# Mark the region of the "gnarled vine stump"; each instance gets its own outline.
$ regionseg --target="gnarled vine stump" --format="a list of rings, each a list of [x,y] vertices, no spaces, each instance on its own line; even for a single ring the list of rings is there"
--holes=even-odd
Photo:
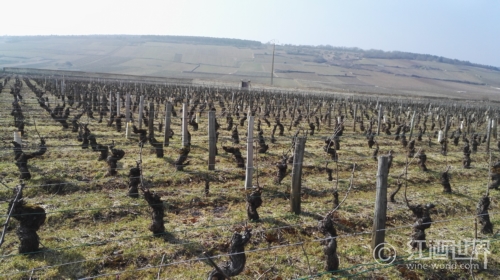
[[[464,157],[462,161],[463,165],[463,168],[470,168],[471,160],[470,156],[472,152],[468,143],[468,141],[467,141],[463,149],[463,151]]]
[[[287,157],[284,156],[281,161],[276,164],[277,169],[278,169],[274,182],[277,184],[281,184],[281,182],[284,178],[286,176],[287,166]]]
[[[190,151],[190,145],[186,145],[188,146],[184,146],[178,151],[179,155],[177,159],[174,163],[177,171],[183,171],[183,168],[188,165],[191,162],[187,161],[188,155]]]
[[[339,259],[337,253],[337,233],[334,224],[333,218],[333,214],[329,213],[319,224],[318,229],[325,235],[326,239],[323,243],[324,246],[323,251],[326,257],[326,263],[325,270],[334,274],[338,270],[339,266]]]
[[[20,172],[19,178],[25,180],[31,180],[31,175],[28,168],[28,160],[44,154],[47,150],[44,138],[41,138],[38,151],[31,153],[24,153],[20,144],[14,141],[11,142],[14,146],[15,163],[18,168]]]
[[[430,216],[430,209],[436,207],[432,204],[428,204],[424,206],[419,204],[417,205],[407,205],[412,212],[415,217],[415,222],[413,225],[413,231],[412,236],[411,245],[413,249],[421,248],[422,250],[427,248],[426,241],[426,235],[425,230],[429,228],[432,224],[432,220]]]
[[[251,229],[247,228],[242,236],[240,233],[235,232],[232,237],[229,251],[230,259],[229,263],[223,263],[218,265],[224,273],[226,275],[230,277],[235,276],[241,273],[244,269],[246,263],[245,246],[249,241],[251,237]],[[209,273],[207,280],[223,280],[227,278],[215,269]]]
[[[500,185],[500,161],[497,162],[492,165],[490,174],[491,182],[489,186],[489,189],[498,189]]]
[[[443,192],[447,193],[451,193],[452,191],[450,181],[450,177],[449,173],[450,167],[448,167],[441,175],[440,180],[441,184],[443,187]]]
[[[112,144],[112,145],[109,146],[110,152],[111,150],[111,155],[107,157],[106,161],[108,165],[108,171],[106,175],[104,176],[116,176],[117,174],[117,162],[123,158],[125,154],[124,150],[119,149],[115,149],[114,140]]]
[[[258,136],[258,140],[259,146],[258,153],[266,153],[269,148],[269,147],[265,142],[265,140],[263,136],[263,132],[264,131],[260,130]]]
[[[249,220],[252,221],[258,221],[260,218],[258,213],[257,210],[262,204],[262,200],[261,196],[262,192],[262,188],[259,187],[253,191],[247,198],[247,215]]]
[[[143,146],[148,140],[147,134],[147,130],[143,129],[139,129],[134,125],[132,126],[133,130],[134,135],[135,134],[139,134],[139,147],[143,147]]]
[[[163,158],[164,156],[163,143],[156,140],[154,136],[150,135],[149,134],[148,140],[149,138],[149,142],[153,147],[157,158]]]
[[[137,163],[137,166],[130,169],[129,172],[128,179],[129,177],[129,183],[128,196],[133,198],[137,198],[139,197],[139,193],[138,186],[140,185],[141,181],[141,171],[139,167],[139,163]]]
[[[490,220],[488,209],[490,205],[490,199],[488,195],[484,195],[479,201],[477,207],[477,214],[479,221],[481,225],[481,233],[484,234],[492,234],[493,232],[493,225]]]
[[[426,166],[427,157],[424,150],[421,150],[417,155],[418,160],[417,163],[422,171],[428,171],[427,167]]]
[[[233,154],[235,160],[237,165],[237,168],[245,168],[244,160],[241,153],[240,149],[235,147],[228,147],[222,146],[223,150],[229,153]]]
[[[144,197],[148,204],[152,210],[152,222],[148,229],[155,235],[164,234],[165,230],[163,218],[164,218],[164,208],[163,203],[159,195],[155,193],[151,193],[149,189],[144,189]]]
[[[12,217],[20,222],[19,226],[16,231],[16,233],[20,241],[20,244],[18,249],[20,254],[31,253],[39,251],[39,237],[37,232],[44,222],[45,222],[46,216],[45,210],[41,207],[26,204],[22,197],[21,187],[16,187],[14,191],[18,198],[10,201],[8,209],[12,209]],[[19,195],[16,194],[20,191]]]

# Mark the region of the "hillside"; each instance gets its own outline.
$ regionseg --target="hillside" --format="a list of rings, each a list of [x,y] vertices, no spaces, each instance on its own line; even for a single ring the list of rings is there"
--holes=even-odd
[[[237,85],[242,80],[251,80],[253,88],[269,86],[272,61],[273,45],[247,40],[176,36],[136,36],[117,35],[113,36],[48,36],[26,37],[0,37],[0,67],[20,67],[95,72],[192,79],[199,84],[215,83]],[[469,62],[434,56],[399,52],[365,51],[355,48],[339,48],[327,46],[316,47],[284,45],[275,48],[274,87],[339,91],[344,92],[375,93],[402,96],[414,95],[431,98],[458,98],[500,101],[500,71],[496,67],[480,65]]]
[[[221,267],[232,267],[230,277],[236,280],[273,279],[466,279],[472,275],[478,279],[500,279],[498,214],[500,139],[498,132],[499,106],[477,102],[453,102],[364,98],[339,94],[321,95],[254,90],[237,92],[232,89],[161,83],[149,80],[119,81],[104,75],[91,81],[59,76],[0,75],[0,110],[4,112],[0,161],[0,202],[4,239],[0,237],[0,279],[213,279],[214,267],[208,263],[207,255]],[[385,234],[385,257],[373,253],[372,235]],[[374,205],[385,210],[385,225],[375,228]],[[127,137],[126,114],[137,128]],[[246,150],[255,141],[253,156]],[[472,240],[478,253],[473,257]],[[387,201],[379,201],[387,192]],[[12,142],[14,131],[18,137]]]

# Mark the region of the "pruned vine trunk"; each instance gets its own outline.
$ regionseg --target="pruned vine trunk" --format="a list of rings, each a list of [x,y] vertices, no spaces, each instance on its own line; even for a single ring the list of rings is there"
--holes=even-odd
[[[488,195],[484,195],[479,201],[477,207],[477,214],[479,221],[481,225],[481,233],[484,234],[492,234],[493,232],[493,225],[490,220],[490,217],[488,211],[490,204],[490,199]]]
[[[242,236],[242,234],[235,232],[232,237],[230,245],[229,254],[230,261],[227,263],[220,264],[219,268],[229,277],[235,276],[241,273],[244,269],[246,263],[245,246],[249,241],[251,237],[251,229],[246,229]],[[222,280],[227,279],[226,277],[215,269],[209,273],[207,280]]]
[[[39,252],[39,246],[40,244],[37,232],[45,221],[46,217],[45,211],[42,207],[30,205],[25,202],[22,197],[22,192],[20,187],[15,187],[15,193],[18,198],[10,201],[8,209],[12,209],[12,217],[20,222],[16,232],[20,242],[18,249],[20,254]],[[16,193],[20,192],[18,196]]]
[[[165,233],[164,220],[163,222],[164,214],[164,208],[163,203],[159,195],[155,193],[151,193],[149,189],[145,189],[144,192],[144,197],[148,204],[152,210],[152,222],[148,229],[155,235],[159,235]]]

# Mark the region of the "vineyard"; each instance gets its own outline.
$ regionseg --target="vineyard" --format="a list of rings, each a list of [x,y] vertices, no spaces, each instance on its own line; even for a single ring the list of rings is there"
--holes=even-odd
[[[2,233],[0,241],[0,279],[270,279],[391,278],[418,279],[498,278],[500,274],[498,219],[498,189],[500,185],[500,139],[497,127],[500,109],[493,103],[385,97],[211,87],[78,76],[13,74],[3,73],[0,78],[1,149],[0,198]],[[464,241],[474,241],[472,247],[464,248]]]

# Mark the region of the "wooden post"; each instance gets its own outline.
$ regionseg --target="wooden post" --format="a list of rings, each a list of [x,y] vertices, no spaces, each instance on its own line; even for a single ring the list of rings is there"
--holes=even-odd
[[[148,127],[149,137],[154,137],[154,102],[149,102],[149,112]]]
[[[111,122],[112,118],[112,111],[113,113],[112,104],[112,96],[113,96],[111,92],[110,91],[109,98],[109,105],[110,107],[109,112],[110,114],[109,119]]]
[[[132,127],[132,123],[130,122],[126,122],[126,134],[125,132],[126,139],[129,139],[131,135]]]
[[[118,93],[116,93],[116,99],[117,109],[116,114],[117,112],[117,117],[120,116],[120,104],[121,106],[120,94]]]
[[[378,158],[378,167],[376,183],[376,192],[375,211],[374,216],[372,237],[371,246],[372,250],[376,250],[373,253],[374,256],[381,256],[380,251],[384,249],[380,244],[384,243],[385,237],[386,220],[387,200],[388,171],[388,156],[382,156]]]
[[[347,109],[348,102],[348,98],[345,99],[344,110],[344,114],[345,118],[348,118]]]
[[[295,147],[293,163],[292,172],[292,184],[290,198],[291,208],[291,212],[297,214],[301,214],[301,186],[302,172],[302,168],[304,153],[306,138],[304,137],[297,137],[295,140]]]
[[[143,117],[144,100],[144,98],[141,94],[139,102],[139,116],[138,121],[139,129],[142,129]]]
[[[169,102],[166,103],[165,113],[165,117],[164,136],[164,145],[165,147],[169,146],[170,130],[171,118],[172,108],[172,104]]]
[[[486,148],[486,152],[489,152],[490,150],[490,145],[491,135],[493,120],[494,119],[490,118],[487,123],[487,131]]]
[[[354,114],[353,127],[353,131],[356,132],[356,122],[357,114],[358,104],[355,104]]]
[[[187,124],[188,126],[188,120],[187,111],[188,111],[186,103],[183,103],[182,112],[182,146],[188,146],[189,141],[188,140],[188,129]]]
[[[444,134],[444,138],[447,139],[448,133],[447,135],[448,131],[449,119],[449,115],[447,114],[445,118],[445,123]]]
[[[233,90],[232,94],[231,105],[232,109],[231,107],[233,114],[235,109],[234,100],[235,94]]]
[[[95,95],[94,92],[90,92],[90,109],[93,111],[97,110],[96,109],[95,103],[96,103],[95,99]]]
[[[127,93],[126,96],[126,105],[125,109],[126,117],[126,122],[129,123],[130,121],[130,112],[131,98],[130,93]]]
[[[14,138],[14,142],[16,142],[20,145],[22,145],[22,139],[21,132],[19,131],[14,131],[13,138]]]
[[[332,111],[331,103],[328,109],[328,128],[331,128],[331,109]]]
[[[247,144],[247,159],[246,168],[245,185],[245,189],[250,189],[252,188],[253,166],[253,134],[254,120],[254,116],[251,116],[250,111],[248,115]]]
[[[215,166],[216,146],[216,139],[215,118],[215,111],[209,111],[208,114],[208,128],[209,148],[208,169],[209,170],[215,170]]]
[[[470,115],[468,113],[467,118],[467,133],[468,137],[470,135],[470,131],[471,125],[470,126],[471,120],[472,119]]]
[[[102,95],[99,95],[99,111],[101,112],[105,112],[106,110],[105,111],[106,107],[106,104],[104,102],[105,97],[103,93]]]
[[[410,132],[408,141],[411,141],[412,136],[414,128],[414,122],[416,111],[413,111],[413,113],[410,124]]]
[[[383,108],[381,104],[379,106],[378,114],[377,131],[377,135],[380,135],[381,122],[382,116],[382,112]],[[378,105],[378,100],[377,103]]]
[[[497,131],[498,123],[497,125],[498,121],[496,118],[492,119],[492,131],[491,133],[495,139],[498,139]]]

